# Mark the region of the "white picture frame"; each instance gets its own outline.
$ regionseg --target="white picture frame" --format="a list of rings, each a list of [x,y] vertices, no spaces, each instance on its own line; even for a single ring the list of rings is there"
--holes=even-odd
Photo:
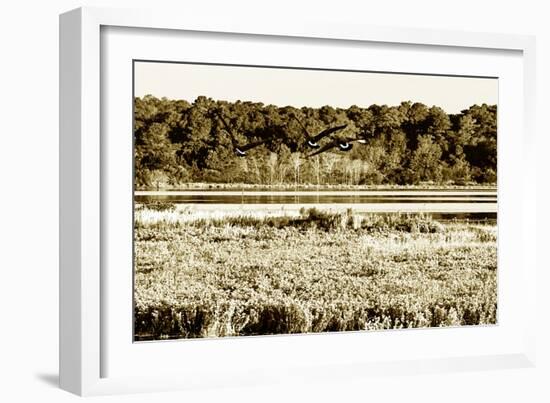
[[[381,332],[368,336],[362,331],[348,335],[321,335],[285,336],[217,341],[200,341],[185,345],[197,362],[210,354],[207,364],[195,371],[186,372],[185,364],[171,365],[157,374],[133,375],[123,367],[116,371],[107,370],[106,363],[119,346],[112,343],[106,330],[112,300],[105,288],[106,246],[103,235],[106,178],[113,174],[106,167],[106,148],[112,145],[100,136],[105,130],[102,111],[102,93],[109,92],[109,83],[102,79],[102,31],[107,27],[135,29],[153,29],[166,32],[191,32],[196,36],[215,33],[219,36],[240,35],[257,41],[308,43],[312,40],[328,41],[335,47],[353,44],[375,43],[379,46],[397,45],[438,49],[442,51],[466,49],[481,55],[493,52],[513,52],[522,74],[513,78],[522,109],[518,117],[513,118],[522,135],[514,139],[520,147],[521,169],[513,181],[524,189],[535,188],[534,144],[535,41],[532,36],[372,27],[317,21],[288,22],[229,19],[219,20],[176,14],[165,11],[82,8],[61,15],[60,20],[60,384],[63,389],[81,395],[89,395],[153,391],[221,386],[239,386],[296,380],[332,380],[383,373],[391,375],[447,371],[526,367],[534,365],[535,355],[535,284],[536,279],[535,244],[529,234],[535,233],[535,201],[524,192],[506,192],[513,187],[499,181],[499,203],[514,209],[519,216],[509,227],[517,230],[498,235],[515,244],[514,257],[522,270],[506,283],[515,289],[506,298],[521,297],[522,319],[508,322],[510,339],[496,350],[473,349],[404,356],[397,350],[393,356],[365,359],[360,355],[348,361],[315,359],[307,350],[308,344],[333,350],[341,343],[350,344],[383,339],[387,333]],[[468,333],[487,342],[507,326],[486,329],[474,334],[472,329],[450,329],[444,334],[437,329],[401,332],[390,337],[406,346],[410,342],[428,345],[446,337],[468,339]],[[238,367],[223,365],[223,360],[238,356],[237,352],[247,348],[257,355],[270,349],[275,351],[288,345],[305,353],[287,364],[266,359],[262,367]],[[160,363],[184,344],[176,342],[161,342]],[[498,153],[506,158],[507,152],[500,147]],[[503,255],[499,252],[499,265]]]

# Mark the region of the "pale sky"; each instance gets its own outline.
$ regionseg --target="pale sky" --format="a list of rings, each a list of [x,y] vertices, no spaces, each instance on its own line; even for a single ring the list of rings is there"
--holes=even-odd
[[[260,102],[279,106],[310,107],[320,107],[326,105],[344,108],[354,105],[365,107],[375,104],[397,105],[404,101],[420,102],[430,106],[435,105],[441,107],[448,113],[457,113],[473,104],[498,104],[498,80],[493,78],[479,78],[356,72],[325,71],[271,68],[148,62],[135,62],[134,71],[134,95],[140,97],[148,94],[171,99],[181,99],[192,102],[201,94],[215,100]]]

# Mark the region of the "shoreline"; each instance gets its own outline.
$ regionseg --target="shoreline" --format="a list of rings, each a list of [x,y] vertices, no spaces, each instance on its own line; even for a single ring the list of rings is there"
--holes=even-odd
[[[459,196],[463,197],[468,195],[497,197],[497,191],[483,189],[477,190],[470,189],[458,190],[358,190],[321,190],[317,191],[313,190],[244,190],[198,190],[149,190],[145,191],[141,190],[134,191],[134,196],[201,196],[205,195],[214,196],[274,196],[278,197],[283,196],[415,196],[419,197],[430,196],[440,197]]]
[[[157,188],[153,187],[138,187],[133,190],[136,192],[163,192],[186,191],[241,191],[243,190],[264,192],[269,191],[277,192],[284,191],[303,191],[307,192],[324,191],[328,191],[332,192],[339,191],[426,191],[434,190],[447,191],[453,190],[460,191],[497,191],[497,184],[467,184],[469,185],[433,184],[429,183],[414,185],[346,185],[342,184],[334,185],[325,184],[321,185],[309,184],[302,184],[296,185],[292,184],[282,185],[264,185],[240,183],[188,183],[169,186],[165,186]]]

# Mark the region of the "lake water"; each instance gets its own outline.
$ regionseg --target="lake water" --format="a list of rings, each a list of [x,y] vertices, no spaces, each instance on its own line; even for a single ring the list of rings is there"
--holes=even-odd
[[[463,190],[431,189],[425,190],[329,191],[238,191],[203,190],[169,191],[136,191],[134,196],[137,203],[160,201],[172,202],[182,206],[188,206],[194,210],[209,211],[225,210],[249,212],[254,211],[285,212],[314,207],[336,211],[340,211],[351,208],[356,212],[427,212],[441,219],[486,219],[495,220],[497,215],[497,192],[493,190]]]

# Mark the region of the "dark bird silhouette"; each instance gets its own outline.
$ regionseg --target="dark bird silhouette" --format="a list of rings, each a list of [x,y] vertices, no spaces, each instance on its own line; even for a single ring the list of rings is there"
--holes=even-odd
[[[302,129],[307,141],[305,142],[310,148],[314,149],[318,149],[321,147],[318,143],[320,140],[338,131],[342,130],[347,127],[347,124],[332,127],[324,130],[314,136],[311,135],[299,119],[295,115],[291,115],[299,124]]]
[[[320,154],[329,150],[338,147],[339,151],[349,152],[353,147],[353,142],[357,142],[361,144],[366,144],[366,140],[361,138],[352,138],[346,137],[348,138],[333,138],[332,140],[316,150],[316,151],[312,153],[307,156],[308,158]]]
[[[242,145],[236,140],[235,135],[233,130],[229,124],[218,110],[214,110],[215,115],[217,116],[222,123],[224,127],[223,131],[228,134],[232,143],[233,150],[236,156],[241,157],[245,157],[247,151],[251,149],[266,143],[272,139],[267,139]]]

